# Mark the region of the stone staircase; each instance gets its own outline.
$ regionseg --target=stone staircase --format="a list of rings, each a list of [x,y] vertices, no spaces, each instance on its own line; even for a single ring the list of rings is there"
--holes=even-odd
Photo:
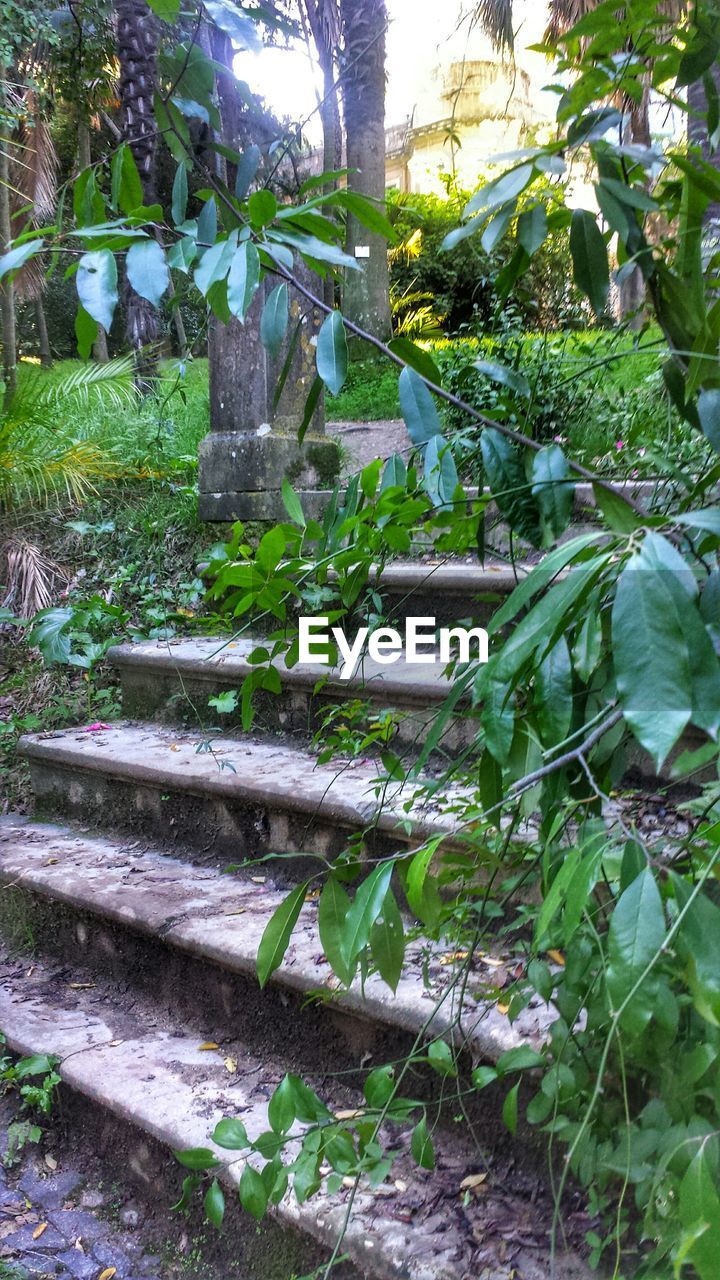
[[[318,667],[282,669],[282,695],[261,705],[258,731],[246,736],[234,725],[217,738],[209,698],[237,686],[248,672],[249,642],[184,641],[117,648],[110,655],[121,676],[125,722],[26,737],[20,748],[29,761],[38,814],[33,822],[10,818],[0,821],[1,1028],[14,1051],[56,1054],[68,1090],[138,1136],[169,1150],[211,1146],[210,1135],[222,1116],[241,1116],[251,1139],[268,1130],[267,1101],[287,1070],[298,1073],[339,1113],[362,1105],[361,1082],[367,1068],[400,1059],[416,1045],[453,1032],[462,1042],[463,1073],[521,1044],[538,1045],[552,1012],[538,999],[511,1025],[493,990],[496,968],[510,962],[499,946],[481,960],[459,1008],[453,984],[453,957],[420,939],[410,945],[407,968],[395,995],[377,978],[342,992],[321,951],[314,895],[309,894],[285,958],[264,992],[258,986],[254,960],[264,927],[291,884],[317,871],[319,858],[340,854],[352,834],[364,829],[368,851],[384,853],[438,835],[453,842],[452,795],[426,802],[413,800],[413,784],[394,784],[379,805],[377,765],[371,760],[317,765],[308,738],[327,704],[362,697],[406,715],[408,750],[422,740],[428,712],[447,692],[439,669],[364,666],[345,684],[331,670],[318,690]],[[578,1251],[583,1226],[551,1261],[550,1232],[553,1209],[543,1143],[523,1126],[512,1140],[499,1119],[505,1089],[492,1087],[462,1102],[450,1097],[435,1126],[436,1169],[417,1168],[403,1132],[388,1134],[399,1156],[381,1187],[322,1191],[300,1206],[290,1193],[271,1212],[292,1243],[292,1256],[308,1267],[329,1256],[347,1217],[339,1276],[382,1280],[535,1280],[589,1276]],[[500,568],[466,572],[433,591],[434,614],[465,618],[485,595],[496,601],[513,588],[515,577]],[[412,1097],[436,1099],[443,1082],[419,1068],[412,1075]],[[428,566],[396,567],[397,596],[422,580]],[[248,1280],[291,1280],[269,1259],[248,1269]],[[236,1186],[243,1166],[218,1149],[225,1186]],[[36,943],[31,963],[13,947],[13,935],[19,929]],[[182,1171],[168,1159],[167,1204],[172,1202]],[[459,707],[454,741],[465,742],[473,723]],[[135,1150],[127,1162],[137,1173],[142,1161]],[[228,875],[228,864],[246,864]]]

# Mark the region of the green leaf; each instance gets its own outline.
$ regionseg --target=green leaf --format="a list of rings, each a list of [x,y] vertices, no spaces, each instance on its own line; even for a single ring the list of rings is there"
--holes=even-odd
[[[609,288],[609,269],[606,243],[597,225],[595,215],[585,210],[577,209],[573,211],[570,233],[570,247],[573,264],[575,282],[582,292],[586,294],[596,314],[601,314],[606,305]]]
[[[217,1179],[214,1179],[207,1191],[204,1198],[204,1209],[206,1216],[212,1225],[219,1230],[222,1226],[225,1210],[225,1198],[224,1193]]]
[[[164,249],[155,239],[148,239],[132,244],[127,252],[126,263],[127,277],[132,287],[138,295],[151,302],[154,306],[158,306],[169,285],[170,275]]]
[[[273,222],[277,214],[278,209],[277,200],[270,190],[264,188],[250,195],[248,202],[248,212],[253,227],[260,229]]]
[[[401,409],[412,442],[416,445],[426,444],[432,437],[441,433],[441,424],[432,393],[428,389],[420,376],[412,368],[406,367],[399,376],[399,393]]]
[[[572,650],[573,665],[580,679],[586,683],[597,666],[600,658],[602,643],[602,623],[599,613],[593,612],[587,613],[579,632]]]
[[[262,156],[260,148],[253,144],[243,153],[237,167],[235,187],[235,195],[240,200],[244,200],[257,173]]]
[[[612,615],[612,637],[613,659],[620,703],[626,720],[635,735],[660,767],[691,718],[693,707],[690,657],[684,621],[678,611],[671,585],[672,576],[669,571],[650,567],[644,546],[626,565],[618,581]]]
[[[430,1065],[440,1076],[456,1078],[458,1074],[453,1055],[449,1045],[443,1040],[439,1039],[432,1042],[428,1047],[427,1055]]]
[[[273,1131],[280,1134],[286,1134],[292,1126],[296,1117],[292,1083],[290,1078],[287,1074],[272,1094],[268,1107],[268,1120]]]
[[[409,906],[418,919],[432,928],[439,917],[442,905],[437,887],[429,874],[430,865],[437,850],[439,838],[429,842],[414,855],[407,872],[405,890]]]
[[[296,1118],[303,1124],[312,1124],[329,1119],[331,1114],[327,1107],[317,1095],[296,1075],[292,1074],[287,1077],[290,1085]]]
[[[430,1170],[435,1168],[435,1157],[432,1140],[428,1130],[426,1119],[424,1115],[414,1128],[411,1135],[411,1153],[416,1162],[420,1167]]]
[[[230,312],[243,323],[259,285],[260,277],[260,260],[258,251],[252,242],[245,241],[238,246],[233,255],[228,277],[227,299]]]
[[[114,311],[118,301],[117,282],[117,268],[113,253],[108,248],[84,254],[80,260],[76,277],[76,286],[79,299],[85,311],[108,332],[111,328]]]
[[[180,0],[148,0],[148,6],[154,14],[162,20],[168,23],[173,23],[177,19],[180,9]]]
[[[520,245],[531,259],[544,242],[547,235],[547,213],[544,205],[536,204],[530,209],[522,213],[518,219],[517,238]]]
[[[355,971],[355,963],[347,964],[343,946],[345,923],[351,904],[349,896],[338,880],[331,876],[326,881],[320,897],[318,913],[319,936],[324,953],[334,973],[347,986],[351,985]]]
[[[78,346],[78,351],[81,359],[86,360],[90,355],[98,333],[98,324],[85,310],[82,306],[78,305],[75,321],[75,330]]]
[[[112,205],[114,209],[119,209],[126,214],[130,214],[143,205],[143,192],[140,178],[130,145],[122,144],[113,158],[111,169],[111,193]]]
[[[573,509],[575,486],[571,481],[569,467],[562,449],[556,443],[544,448],[534,455],[532,469],[532,493],[536,500],[540,515],[541,526],[544,534],[544,542],[549,545],[556,541],[569,525]]]
[[[507,764],[510,754],[514,732],[514,706],[512,694],[508,685],[489,679],[484,688],[482,702],[481,724],[485,734],[485,740],[488,751],[501,766]]]
[[[498,1078],[498,1074],[494,1067],[487,1066],[479,1066],[473,1070],[471,1078],[473,1086],[479,1090],[487,1087],[495,1082]]]
[[[697,411],[703,433],[717,453],[720,453],[720,389],[709,389],[701,391],[697,404]]]
[[[390,988],[395,992],[401,975],[405,952],[405,938],[402,918],[392,890],[388,889],[383,903],[381,915],[373,924],[370,934],[370,943],[372,958],[381,976]]]
[[[210,196],[204,203],[197,220],[197,238],[198,246],[206,250],[213,246],[217,239],[217,206],[214,196]]]
[[[481,450],[487,476],[496,504],[515,532],[537,546],[540,541],[539,512],[526,475],[523,459],[517,447],[498,431],[493,428],[484,428],[481,438]]]
[[[348,350],[344,323],[340,312],[335,310],[327,316],[320,330],[317,343],[317,370],[325,385],[334,396],[338,395],[346,381],[348,370]]]
[[[307,523],[305,517],[300,499],[285,476],[283,478],[281,491],[283,503],[288,514],[293,522],[305,528]]]
[[[298,429],[297,436],[298,442],[302,443],[314,416],[317,407],[323,392],[324,385],[321,378],[318,375],[314,380],[306,400],[302,421]]]
[[[354,965],[357,958],[369,941],[371,930],[382,909],[394,868],[394,862],[379,863],[360,886],[345,919],[341,946],[345,964],[348,969]]]
[[[212,707],[221,715],[231,714],[237,709],[238,695],[236,690],[226,690],[220,694],[208,699],[208,705]]]
[[[502,1110],[502,1118],[508,1130],[514,1137],[517,1131],[518,1111],[518,1097],[520,1085],[520,1081],[518,1081],[505,1097]]]
[[[57,663],[65,664],[69,662],[71,647],[69,629],[74,617],[74,609],[65,607],[44,610],[35,615],[28,637],[29,644],[39,649],[46,665]]]
[[[223,280],[227,277],[236,252],[237,238],[236,233],[232,233],[228,238],[217,242],[204,252],[194,272],[194,282],[199,291],[206,297],[214,284]]]
[[[250,1147],[251,1143],[244,1125],[240,1120],[231,1117],[220,1120],[215,1127],[212,1138],[216,1145],[229,1150],[244,1150]]]
[[[275,288],[269,296],[265,304],[262,315],[260,329],[261,341],[272,358],[276,358],[279,354],[287,331],[289,317],[288,308],[289,302],[288,285],[284,283]]]
[[[626,533],[633,532],[637,527],[639,522],[638,517],[630,504],[618,493],[598,483],[593,483],[593,492],[597,505],[610,529],[619,533]]]
[[[18,269],[42,250],[45,240],[39,239],[25,242],[0,256],[0,281],[9,273]]]
[[[220,1162],[211,1150],[206,1148],[193,1148],[183,1151],[176,1151],[173,1153],[180,1164],[189,1169],[196,1171],[209,1169],[217,1167]]]
[[[437,386],[442,386],[442,376],[438,367],[429,353],[405,336],[399,336],[388,342],[389,349],[423,378]]]
[[[534,173],[534,164],[523,164],[506,172],[485,185],[473,196],[464,209],[463,216],[467,218],[476,213],[499,207],[514,199],[521,194],[532,178]]]
[[[178,164],[172,188],[172,215],[174,223],[177,227],[185,221],[187,212],[188,190],[187,168],[185,164]]]
[[[700,1226],[708,1227],[692,1242],[685,1261],[691,1262],[701,1280],[716,1280],[718,1268],[718,1242],[720,1238],[720,1202],[705,1143],[701,1143],[680,1184],[679,1191],[679,1214],[682,1225],[687,1230]]]
[[[424,483],[429,496],[434,506],[450,506],[459,480],[451,446],[441,434],[435,434],[427,443],[424,459]]]
[[[526,398],[530,397],[531,389],[527,379],[519,371],[497,361],[477,360],[473,362],[473,367],[479,372],[497,383]]]
[[[696,1009],[702,1018],[715,1027],[720,1027],[720,910],[705,893],[700,893],[690,905],[686,902],[690,892],[689,883],[674,876],[673,880],[679,905],[685,908],[685,914],[678,936],[678,950],[686,966],[688,982]]]
[[[294,889],[283,901],[273,914],[264,931],[258,951],[256,965],[260,985],[262,989],[272,974],[282,962],[294,928],[300,914],[310,881],[306,881]]]
[[[621,895],[611,917],[608,935],[608,961],[607,984],[614,1007],[618,1009],[650,962],[663,945],[666,931],[662,900],[652,870],[647,866]]]
[[[259,52],[262,47],[255,20],[243,13],[238,5],[229,0],[205,0],[204,5],[214,24],[230,38],[234,45],[244,50]],[[258,17],[263,16],[264,10],[258,9]]]
[[[395,1075],[394,1068],[388,1064],[374,1069],[368,1076],[363,1087],[364,1095],[369,1106],[374,1109],[380,1109],[384,1107],[392,1095],[395,1087]]]
[[[261,1176],[253,1166],[246,1164],[239,1185],[239,1195],[242,1206],[248,1212],[258,1221],[262,1219],[266,1211],[268,1200],[268,1195]]]
[[[534,703],[543,744],[547,747],[554,746],[565,740],[571,727],[573,708],[572,685],[572,669],[569,650],[565,637],[561,636],[539,664],[535,679],[535,696]]]
[[[544,1056],[528,1046],[520,1046],[502,1053],[497,1062],[497,1074],[505,1075],[512,1071],[523,1071],[528,1069],[545,1067],[547,1064]]]

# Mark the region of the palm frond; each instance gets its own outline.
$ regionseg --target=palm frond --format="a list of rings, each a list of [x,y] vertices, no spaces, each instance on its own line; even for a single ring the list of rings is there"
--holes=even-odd
[[[5,593],[0,604],[14,613],[17,618],[29,619],[42,609],[48,608],[53,603],[52,590],[56,583],[67,583],[67,576],[60,567],[43,554],[37,546],[21,539],[10,539],[0,550],[0,562],[4,562]]]
[[[92,362],[85,363],[56,382],[45,384],[39,380],[39,405],[51,405],[61,403],[70,398],[74,398],[85,405],[89,402],[90,393],[95,392],[106,399],[115,407],[121,408],[136,400],[137,394],[133,380],[135,364],[133,353],[115,358],[103,364]]]
[[[494,47],[498,50],[512,52],[514,45],[513,14],[513,0],[473,0],[472,4],[461,16],[460,23],[467,21],[469,32],[478,26],[489,38]]]

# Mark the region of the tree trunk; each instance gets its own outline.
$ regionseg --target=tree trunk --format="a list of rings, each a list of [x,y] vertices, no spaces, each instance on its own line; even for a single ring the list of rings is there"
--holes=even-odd
[[[344,42],[342,84],[347,145],[348,188],[374,200],[385,200],[385,32],[387,17],[385,0],[340,0]],[[347,231],[347,252],[358,261],[361,271],[347,271],[344,288],[343,309],[348,318],[378,338],[385,340],[391,335],[387,246],[383,235],[369,232],[349,213]]]
[[[38,335],[39,349],[41,364],[46,367],[52,366],[52,357],[44,308],[41,295],[34,302]]]
[[[17,369],[16,324],[14,286],[6,276],[0,288],[0,315],[2,331],[3,354],[4,402],[5,410],[9,407],[16,389]],[[0,239],[3,253],[12,239],[10,197],[9,155],[7,146],[3,145],[0,148]],[[0,100],[5,101],[5,83],[3,79],[0,89]]]
[[[176,292],[172,276],[170,275],[168,290],[172,306],[172,316],[177,338],[180,358],[183,359],[187,356],[188,348],[187,336],[179,305],[174,304]]]
[[[145,0],[115,0],[114,6],[117,19],[117,50],[120,67],[120,95],[124,136],[131,149],[140,176],[145,206],[155,202],[155,128],[153,101],[157,78],[158,25]],[[160,316],[153,304],[138,295],[126,280],[125,296],[127,340],[136,354],[136,383],[143,394],[151,390],[156,372],[157,358],[156,346],[161,334]]]
[[[711,149],[708,135],[706,114],[707,110],[707,102],[703,81],[699,80],[688,85],[688,143],[699,146],[705,161],[720,169],[720,148]],[[714,202],[708,205],[704,216],[706,241],[716,242],[720,236],[720,203]],[[716,86],[720,92],[720,63],[716,62],[709,69]]]

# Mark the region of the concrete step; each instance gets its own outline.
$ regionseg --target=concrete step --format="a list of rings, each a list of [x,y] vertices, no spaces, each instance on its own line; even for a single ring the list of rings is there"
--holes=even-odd
[[[0,1022],[12,1051],[57,1055],[63,1083],[87,1102],[136,1131],[139,1149],[147,1136],[171,1150],[212,1146],[210,1134],[223,1116],[240,1116],[252,1139],[269,1129],[267,1101],[288,1068],[286,1056],[265,1052],[261,1057],[247,1050],[241,1038],[223,1044],[221,1052],[203,1050],[214,1028],[207,1023],[179,1028],[157,1003],[107,983],[97,974],[36,958],[32,965],[3,956],[0,983]],[[388,1180],[375,1190],[362,1182],[350,1208],[351,1187],[330,1195],[325,1188],[300,1206],[290,1191],[271,1213],[277,1222],[307,1242],[311,1259],[332,1250],[349,1214],[342,1250],[354,1266],[338,1275],[385,1280],[462,1280],[469,1275],[504,1280],[512,1273],[528,1280],[543,1280],[551,1273],[549,1226],[552,1219],[552,1200],[525,1160],[516,1162],[503,1155],[485,1162],[462,1129],[435,1130],[436,1168],[430,1173],[418,1169],[408,1154],[404,1135],[386,1135],[397,1155]],[[361,1096],[327,1077],[323,1083],[310,1079],[334,1111],[361,1106]],[[215,1148],[221,1164],[216,1174],[230,1191],[237,1186],[245,1163],[237,1155]],[[560,1280],[587,1280],[589,1273],[576,1253],[557,1258],[552,1272]],[[480,1168],[487,1174],[482,1193],[464,1194],[462,1180]],[[255,1227],[241,1222],[237,1248],[242,1248],[243,1228],[255,1235]],[[141,1155],[131,1148],[127,1165],[134,1167]],[[168,1205],[175,1189],[168,1185]]]
[[[289,668],[281,657],[273,661],[282,682],[282,694],[259,692],[254,697],[258,729],[308,735],[317,731],[330,708],[361,700],[368,703],[371,716],[391,709],[398,713],[393,743],[420,750],[430,722],[452,687],[440,661],[410,664],[403,658],[391,665],[381,664],[363,657],[350,679],[341,679],[340,668],[324,664],[299,663]],[[247,658],[263,642],[261,638],[232,640],[216,637],[125,644],[109,650],[108,659],[120,671],[123,713],[129,718],[152,718],[169,723],[220,725],[226,731],[241,724],[240,702],[234,712],[220,716],[208,701],[229,690],[238,693],[245,678],[255,669]],[[467,698],[458,708],[441,742],[444,749],[452,752],[469,744],[477,736],[477,720],[467,714],[469,707]]]
[[[154,837],[163,844],[193,851],[208,861],[239,862],[278,853],[338,854],[346,847],[349,834],[365,830],[367,847],[379,851],[418,844],[435,835],[461,839],[449,807],[465,793],[456,784],[445,789],[442,799],[413,803],[417,783],[382,783],[382,764],[366,760],[319,763],[305,749],[255,737],[223,738],[131,722],[23,736],[17,751],[28,759],[39,813],[79,817],[98,826]],[[299,875],[301,861],[284,864]]]
[[[182,990],[182,1003],[200,1008],[234,1008],[233,1023],[254,1024],[265,996],[258,989],[255,960],[265,925],[288,892],[271,875],[226,874],[178,860],[142,843],[91,836],[76,829],[0,818],[0,884],[22,894],[24,921],[35,897],[42,904],[35,933],[71,963],[83,962],[116,978],[129,967],[134,977],[149,973],[152,992],[169,1000]],[[367,1053],[380,1036],[392,1061],[407,1051],[416,1035],[429,1039],[455,1035],[473,1061],[495,1061],[502,1053],[521,1044],[540,1045],[552,1012],[539,998],[512,1023],[498,1006],[503,986],[518,963],[498,945],[478,954],[461,1010],[455,998],[446,998],[429,1022],[433,1002],[451,994],[462,961],[440,944],[419,937],[408,944],[405,970],[395,993],[376,975],[342,990],[324,957],[317,924],[318,900],[310,896],[303,908],[286,955],[270,984],[284,994],[285,1021],[305,1022],[304,1050],[311,1064],[326,1058],[330,1024],[337,1032],[339,1011],[354,1028],[348,1036],[354,1051],[363,1036]],[[306,998],[322,991],[330,1000],[313,1024]],[[19,906],[5,905],[6,932]],[[134,950],[131,935],[138,935],[147,942]],[[187,968],[174,964],[178,952]]]
[[[439,625],[462,619],[472,619],[479,625],[487,625],[493,615],[529,570],[531,562],[521,561],[512,566],[507,560],[489,561],[482,565],[476,561],[461,562],[425,555],[422,559],[394,561],[371,574],[371,582],[383,600],[385,615],[389,624],[402,625],[407,617],[434,617]]]

